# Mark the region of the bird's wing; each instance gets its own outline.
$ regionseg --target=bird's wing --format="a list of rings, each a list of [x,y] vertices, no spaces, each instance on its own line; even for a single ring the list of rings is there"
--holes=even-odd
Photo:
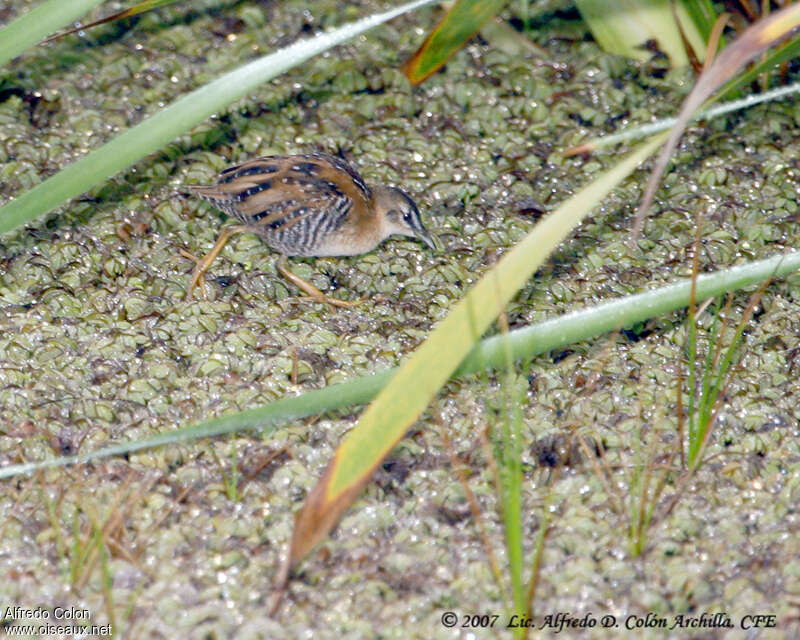
[[[355,205],[361,208],[368,204],[371,192],[358,173],[343,160],[322,154],[308,154],[300,156],[269,156],[252,160],[229,168],[221,173],[216,185],[204,187],[191,187],[195,193],[248,224],[285,229],[310,216],[319,215],[343,215]]]

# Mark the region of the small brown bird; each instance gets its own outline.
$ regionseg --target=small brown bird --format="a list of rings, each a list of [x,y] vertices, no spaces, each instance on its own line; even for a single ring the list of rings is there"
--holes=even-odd
[[[212,250],[201,261],[186,251],[180,253],[197,262],[186,293],[189,297],[227,241],[234,234],[245,232],[257,234],[272,248],[282,254],[278,267],[279,272],[311,296],[336,306],[350,306],[358,303],[332,299],[285,267],[286,256],[304,256],[309,257],[358,255],[370,251],[392,234],[417,237],[434,250],[438,247],[435,239],[423,226],[417,206],[405,192],[395,187],[368,187],[355,169],[342,159],[319,153],[302,155],[261,157],[226,169],[220,175],[216,184],[211,186],[190,186],[192,191],[243,223],[229,228],[221,234]]]

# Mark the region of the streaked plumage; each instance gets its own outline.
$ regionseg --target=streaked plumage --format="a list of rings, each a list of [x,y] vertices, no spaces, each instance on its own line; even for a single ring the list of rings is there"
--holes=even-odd
[[[398,234],[418,237],[432,248],[436,248],[435,241],[423,226],[418,209],[412,199],[400,189],[389,187],[368,187],[356,170],[340,158],[317,153],[303,155],[262,157],[225,169],[214,186],[190,186],[192,191],[243,223],[223,234],[212,251],[197,264],[187,294],[189,295],[231,234],[241,232],[252,232],[263,238],[268,245],[285,256],[339,256],[356,255],[370,251],[390,235]],[[313,295],[323,295],[315,289]]]

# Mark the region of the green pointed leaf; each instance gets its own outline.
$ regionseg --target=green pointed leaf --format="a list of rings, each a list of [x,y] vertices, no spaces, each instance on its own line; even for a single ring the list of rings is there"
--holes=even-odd
[[[476,34],[483,24],[495,15],[505,4],[503,0],[458,0],[431,32],[418,50],[404,65],[404,72],[412,84],[419,84],[443,66],[450,57]]]

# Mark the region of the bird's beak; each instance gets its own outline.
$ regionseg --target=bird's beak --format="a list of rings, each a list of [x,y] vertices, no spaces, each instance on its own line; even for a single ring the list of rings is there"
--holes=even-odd
[[[435,252],[440,252],[443,248],[441,241],[434,235],[425,230],[416,231],[416,236]]]

